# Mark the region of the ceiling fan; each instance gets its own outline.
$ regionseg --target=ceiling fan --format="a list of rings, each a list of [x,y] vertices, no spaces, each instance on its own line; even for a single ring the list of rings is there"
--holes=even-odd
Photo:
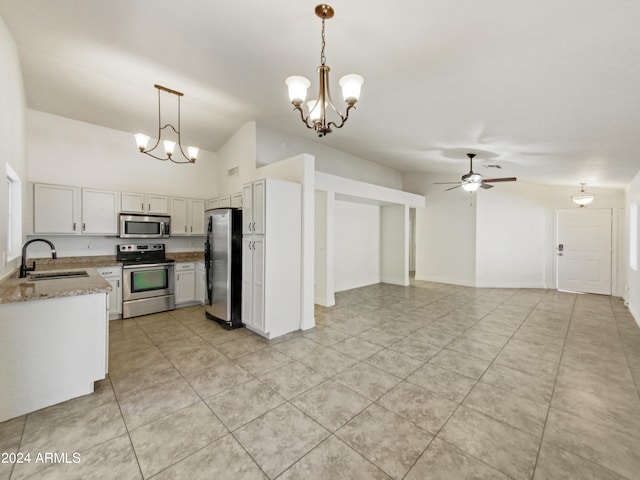
[[[487,189],[494,187],[489,183],[517,181],[517,177],[509,177],[485,179],[480,174],[473,172],[473,158],[477,155],[474,153],[466,153],[470,161],[470,171],[466,174],[462,176],[460,182],[436,182],[433,184],[457,184],[456,186],[446,189],[445,192],[460,187],[469,192],[474,192],[480,188]]]

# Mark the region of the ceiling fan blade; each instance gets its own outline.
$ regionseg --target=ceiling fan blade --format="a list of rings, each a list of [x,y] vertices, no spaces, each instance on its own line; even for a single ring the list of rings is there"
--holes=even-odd
[[[435,182],[433,184],[459,184],[462,182]]]
[[[504,177],[504,178],[484,179],[483,178],[483,182],[504,182],[517,181],[517,178],[515,177]]]
[[[458,185],[457,186],[446,189],[443,191],[449,191],[460,187],[461,185],[462,184]]]
[[[493,188],[493,185],[487,184],[483,182],[482,182],[480,186],[480,187],[484,189],[488,189]]]

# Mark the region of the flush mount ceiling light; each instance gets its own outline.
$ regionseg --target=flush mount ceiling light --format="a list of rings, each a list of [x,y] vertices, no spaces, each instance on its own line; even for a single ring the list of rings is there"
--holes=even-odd
[[[169,160],[175,163],[195,163],[199,148],[188,146],[186,155],[181,144],[180,117],[180,99],[183,95],[183,93],[158,85],[153,85],[158,91],[158,126],[157,141],[150,150],[146,148],[149,141],[150,137],[144,134],[139,133],[135,135],[137,145],[141,153],[144,153],[156,159],[164,161]],[[177,96],[177,128],[168,123],[162,126],[161,115],[161,91]],[[176,144],[173,140],[163,140],[163,145],[166,157],[160,157],[152,153],[159,145],[161,140],[162,131],[169,127],[177,134],[178,148],[184,160],[180,159],[175,159],[173,155]]]
[[[583,208],[594,200],[596,194],[585,192],[584,187],[587,183],[580,183],[580,190],[576,193],[571,196],[571,200],[581,208]]]
[[[301,76],[292,76],[287,78],[285,83],[288,87],[290,101],[300,113],[301,119],[309,129],[314,129],[319,137],[323,137],[332,132],[332,127],[341,128],[348,118],[349,112],[357,103],[364,80],[362,76],[355,74],[349,74],[340,78],[339,83],[347,107],[344,115],[338,111],[331,98],[329,84],[329,74],[330,68],[326,65],[325,50],[325,20],[334,17],[334,11],[331,6],[324,4],[316,5],[315,12],[322,20],[321,64],[318,68],[319,76],[319,92],[315,100],[307,102],[306,106],[307,114],[302,104],[306,101],[307,90],[311,84],[309,80]],[[327,119],[328,106],[339,116],[339,123]]]

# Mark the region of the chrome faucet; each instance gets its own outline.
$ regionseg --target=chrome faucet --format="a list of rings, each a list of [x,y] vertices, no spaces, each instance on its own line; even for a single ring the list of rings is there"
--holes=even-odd
[[[46,243],[50,246],[52,255],[52,259],[56,259],[57,257],[56,249],[53,243],[46,239],[40,238],[36,238],[28,241],[23,245],[22,250],[22,258],[21,262],[19,278],[25,278],[27,273],[35,270],[36,266],[35,259],[33,262],[31,267],[27,267],[26,262],[26,258],[27,247],[32,243],[40,241]]]

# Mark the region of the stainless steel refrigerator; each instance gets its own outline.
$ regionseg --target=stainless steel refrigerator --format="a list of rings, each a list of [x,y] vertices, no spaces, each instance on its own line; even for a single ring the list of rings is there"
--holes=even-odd
[[[219,208],[205,211],[205,222],[207,234],[205,244],[206,292],[205,304],[206,317],[218,322],[224,327],[229,329],[242,327],[241,316],[242,266],[242,210],[234,208]]]

